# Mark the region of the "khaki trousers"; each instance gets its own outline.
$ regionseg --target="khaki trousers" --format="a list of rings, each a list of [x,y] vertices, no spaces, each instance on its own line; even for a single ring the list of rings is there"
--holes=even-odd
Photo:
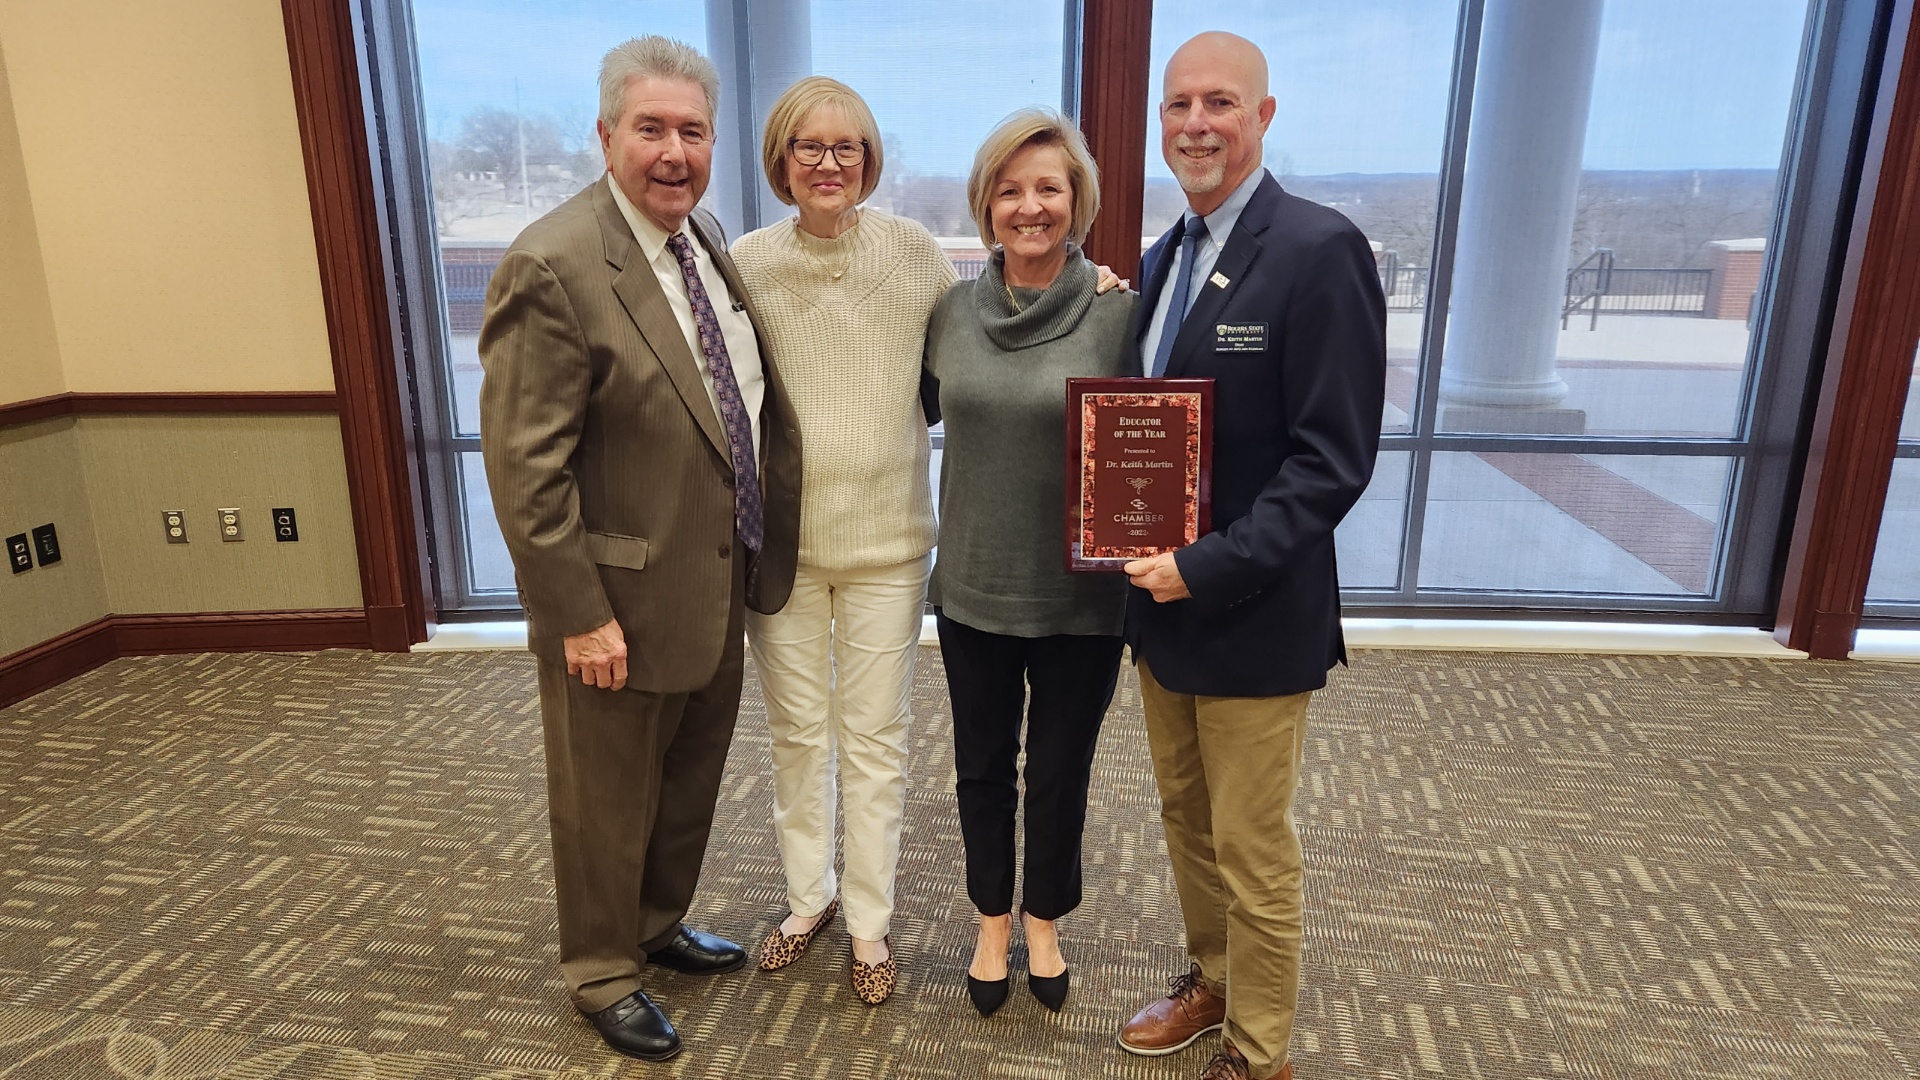
[[[832,570],[800,564],[789,603],[774,616],[748,612],[747,630],[766,703],[774,774],[774,816],[791,912],[804,917],[819,914],[841,890],[848,929],[853,937],[876,941],[890,933],[904,809],[911,689],[930,560],[924,556],[891,566]],[[844,785],[844,882],[836,883],[834,862],[837,792]]]
[[[1271,1077],[1286,1063],[1297,1000],[1302,933],[1302,856],[1291,810],[1303,754],[1309,693],[1267,698],[1229,698],[1177,694],[1160,687],[1143,660],[1138,666],[1145,716],[1160,795],[1165,833],[1184,916],[1188,950],[1212,990],[1225,996],[1227,1011],[1224,1035],[1248,1058],[1253,1077]]]
[[[711,829],[719,787],[738,712],[744,668],[744,579],[737,560],[725,649],[710,684],[690,693],[664,694],[628,689],[616,691],[588,686],[566,672],[564,662],[541,660],[538,665],[560,942],[560,964],[573,1004],[584,1012],[598,1012],[640,989],[639,972],[648,952],[668,944],[676,935],[693,897]]]

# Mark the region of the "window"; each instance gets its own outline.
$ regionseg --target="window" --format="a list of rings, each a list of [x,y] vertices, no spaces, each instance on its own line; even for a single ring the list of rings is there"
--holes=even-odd
[[[1920,617],[1920,354],[1917,355],[1903,414],[1900,435],[1867,593],[1867,614],[1910,618]]]
[[[1729,589],[1732,540],[1777,515],[1782,494],[1745,482],[1755,440],[1751,404],[1768,377],[1759,340],[1783,171],[1796,129],[1808,0],[1580,0],[1551,4],[1436,0],[1157,3],[1152,50],[1156,76],[1178,44],[1199,27],[1229,29],[1263,46],[1278,107],[1266,140],[1266,166],[1290,192],[1340,209],[1371,239],[1388,303],[1388,395],[1381,460],[1371,489],[1337,535],[1348,602],[1388,606],[1499,606],[1664,609],[1761,605]],[[1146,231],[1165,229],[1185,203],[1160,157],[1157,134],[1149,139]]]
[[[412,6],[436,248],[445,304],[444,359],[436,378],[421,381],[437,389],[439,400],[421,405],[437,414],[426,427],[437,434],[430,489],[445,504],[436,560],[444,609],[515,607],[513,570],[495,518],[479,451],[479,331],[486,284],[513,237],[526,225],[598,178],[604,167],[595,132],[598,64],[606,48],[639,32],[658,32],[704,48],[705,22],[700,5],[624,0],[561,0],[535,5],[502,0],[414,0]]]
[[[478,450],[479,332],[486,283],[518,230],[602,175],[603,163],[595,132],[598,63],[607,48],[635,35],[658,33],[685,41],[713,58],[723,81],[713,179],[704,202],[733,237],[791,214],[767,190],[758,165],[762,120],[781,91],[796,78],[815,71],[839,77],[867,97],[880,124],[887,151],[886,176],[870,204],[927,224],[964,276],[978,273],[986,257],[967,212],[965,182],[975,149],[994,124],[1017,107],[1061,104],[1067,26],[1064,0],[995,0],[965,6],[919,0],[788,0],[784,3],[681,3],[658,0],[562,0],[533,6],[513,0],[412,0],[413,29],[433,210],[434,251],[445,303],[444,361],[422,385],[434,388],[428,416],[430,488],[441,506],[437,564],[443,609],[489,610],[514,607],[513,572],[494,515]]]
[[[1149,87],[1179,42],[1201,27],[1238,31],[1267,51],[1278,108],[1265,163],[1291,191],[1342,210],[1371,240],[1388,306],[1388,398],[1376,479],[1337,535],[1349,602],[1388,608],[1524,607],[1743,614],[1767,612],[1798,427],[1851,149],[1852,105],[1871,84],[1873,0],[1563,0],[1550,4],[1479,0],[1169,0],[1155,6]],[[871,204],[926,223],[966,277],[986,259],[965,209],[964,180],[980,138],[1014,107],[1061,104],[1083,4],[1054,0],[957,5],[923,0],[554,0],[359,0],[403,91],[375,109],[401,178],[387,183],[421,223],[393,243],[413,296],[409,343],[442,611],[513,609],[512,577],[477,457],[478,327],[486,280],[516,231],[600,174],[595,76],[604,49],[635,34],[660,32],[700,47],[720,68],[723,89],[709,206],[732,235],[786,218],[759,175],[759,123],[785,86],[811,71],[839,76],[870,99],[887,145],[887,175]],[[1183,200],[1149,138],[1142,247],[1174,220]],[[1904,444],[1887,518],[1916,511],[1920,438]],[[1888,542],[1873,584],[1877,605],[1920,596]]]
[[[1004,0],[959,4],[911,0],[814,0],[812,8],[814,70],[846,81],[867,99],[882,130],[887,152],[885,176],[870,205],[926,224],[966,276],[976,275],[985,257],[967,206],[965,185],[976,148],[1001,118],[1027,105],[1060,108],[1064,62],[1064,3],[1060,0],[1034,3]],[[1023,27],[1018,35],[1005,32],[1009,26]]]
[[[1034,106],[1062,107],[1066,6],[1063,0],[981,0],[965,4],[919,0],[802,0],[795,6],[811,8],[811,70],[846,81],[868,101],[882,132],[886,153],[884,176],[868,205],[917,221],[929,228],[961,277],[974,278],[984,269],[989,254],[979,238],[967,204],[966,181],[976,149],[995,125],[1015,109]],[[762,226],[792,216],[792,210],[775,202],[755,168]],[[932,429],[931,479],[937,504],[944,442],[943,425]],[[755,91],[762,117],[783,85]],[[759,131],[755,128],[752,145],[758,161]]]

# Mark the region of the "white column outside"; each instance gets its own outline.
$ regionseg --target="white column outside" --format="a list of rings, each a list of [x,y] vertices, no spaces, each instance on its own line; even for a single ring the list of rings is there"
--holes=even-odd
[[[1487,0],[1473,106],[1445,360],[1440,384],[1443,430],[1579,431],[1585,425],[1582,413],[1556,408],[1569,391],[1556,369],[1558,337],[1604,0]]]

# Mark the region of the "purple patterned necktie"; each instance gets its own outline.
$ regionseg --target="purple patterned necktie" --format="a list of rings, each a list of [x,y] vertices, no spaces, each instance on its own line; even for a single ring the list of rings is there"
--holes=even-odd
[[[711,374],[730,450],[736,483],[736,527],[742,542],[756,552],[761,549],[763,538],[763,508],[751,424],[718,320],[698,271],[690,241],[684,233],[676,233],[668,238],[668,246],[677,260],[686,285],[702,351]]]

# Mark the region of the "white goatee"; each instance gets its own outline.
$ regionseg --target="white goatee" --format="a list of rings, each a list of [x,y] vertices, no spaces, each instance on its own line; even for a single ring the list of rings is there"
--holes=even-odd
[[[1170,165],[1183,191],[1192,194],[1208,194],[1217,190],[1225,180],[1225,164],[1216,154],[1197,161],[1186,157],[1181,151],[1192,149],[1224,151],[1226,143],[1216,135],[1208,135],[1194,140],[1183,135],[1175,137]]]

